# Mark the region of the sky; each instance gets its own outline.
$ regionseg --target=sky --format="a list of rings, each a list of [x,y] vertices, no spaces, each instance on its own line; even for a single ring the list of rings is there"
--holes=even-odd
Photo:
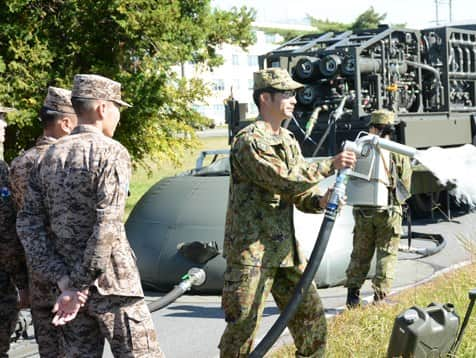
[[[476,24],[476,0],[353,0],[330,0],[324,1],[314,0],[212,0],[212,6],[227,10],[233,6],[239,7],[243,6],[252,7],[257,10],[256,22],[298,23],[308,14],[319,19],[348,23],[353,22],[359,14],[367,10],[372,6],[378,14],[387,13],[386,24],[399,24],[406,23],[406,28],[419,29],[436,26],[436,8],[435,3],[438,1],[438,17],[441,25],[449,21],[449,2],[452,2],[452,18],[455,23],[470,22]]]

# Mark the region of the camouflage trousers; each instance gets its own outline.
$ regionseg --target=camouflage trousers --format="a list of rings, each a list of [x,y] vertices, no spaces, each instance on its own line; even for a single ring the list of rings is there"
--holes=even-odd
[[[10,345],[10,339],[15,329],[19,313],[18,304],[18,298],[16,289],[10,280],[7,274],[0,272],[0,358],[7,358]]]
[[[224,277],[225,281],[222,296],[222,306],[227,324],[219,345],[221,358],[247,357],[252,347],[254,338],[262,315],[266,299],[270,292],[280,310],[284,309],[291,298],[295,288],[301,277],[303,271],[299,267],[277,268],[263,268],[250,266],[228,265]],[[289,322],[288,326],[297,348],[297,356],[304,357],[324,357],[327,335],[327,328],[324,310],[315,285],[313,282],[294,316]]]
[[[58,288],[54,285],[44,280],[38,275],[29,270],[29,286],[31,306],[31,312],[36,342],[37,342],[40,355],[43,358],[60,358],[65,356],[62,346],[61,333],[61,328],[52,325],[53,314],[51,311],[57,298],[60,293]]]
[[[61,327],[56,327],[52,324],[53,314],[51,311],[53,306],[47,307],[31,306],[31,312],[35,336],[41,358],[59,358],[66,357],[62,346],[61,331]]]
[[[92,287],[86,306],[81,310],[76,318],[62,327],[63,346],[68,358],[102,358],[105,339],[109,342],[114,357],[139,357],[158,358],[165,357],[159,346],[150,313],[143,298],[116,296],[102,296],[98,294],[96,289]]]
[[[346,272],[347,278],[346,287],[353,288],[360,288],[363,284],[369,271],[372,258],[376,251],[376,273],[372,281],[373,288],[378,295],[383,295],[387,294],[391,287],[394,278],[395,268],[400,240],[402,219],[402,211],[400,206],[394,206],[385,210],[374,208],[354,208],[354,214],[355,224],[353,242],[353,250],[351,256],[351,260]]]

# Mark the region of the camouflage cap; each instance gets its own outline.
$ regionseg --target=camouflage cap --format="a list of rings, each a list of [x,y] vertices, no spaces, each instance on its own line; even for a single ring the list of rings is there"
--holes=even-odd
[[[0,105],[0,113],[6,113],[10,112],[15,111],[15,108],[8,107],[4,107]]]
[[[3,128],[8,125],[7,124],[5,117],[6,117],[6,113],[11,112],[16,110],[13,108],[8,107],[4,107],[0,105],[0,124]]]
[[[45,108],[53,111],[71,114],[76,114],[72,106],[71,99],[71,91],[66,89],[50,86],[48,88],[48,92],[43,104]]]
[[[371,113],[370,125],[376,124],[391,125],[392,125],[396,123],[396,117],[395,113],[385,109],[380,109],[382,110],[377,110]]]
[[[131,105],[121,100],[121,84],[108,78],[99,75],[89,74],[77,74],[74,78],[72,93],[72,98],[98,99],[112,101],[122,106],[131,107]]]
[[[266,88],[273,88],[279,90],[294,90],[305,86],[293,80],[287,71],[281,68],[269,68],[267,69],[261,70],[254,73],[254,90],[258,90]]]

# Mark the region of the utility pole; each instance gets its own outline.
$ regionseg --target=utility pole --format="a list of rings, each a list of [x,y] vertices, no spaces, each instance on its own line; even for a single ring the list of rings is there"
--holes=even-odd
[[[451,24],[453,20],[452,17],[452,0],[449,0],[449,21]]]
[[[446,1],[442,0],[435,0],[435,21],[436,26],[439,26],[440,25],[439,10],[439,5],[442,4],[446,4]],[[453,19],[452,12],[452,4],[453,0],[448,0],[447,4],[448,4],[449,17],[447,22],[450,23],[452,23]]]

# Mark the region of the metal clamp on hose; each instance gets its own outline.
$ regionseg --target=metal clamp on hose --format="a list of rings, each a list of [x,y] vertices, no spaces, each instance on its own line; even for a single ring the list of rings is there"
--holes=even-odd
[[[155,312],[167,306],[183,295],[186,292],[190,290],[192,286],[200,286],[204,284],[206,280],[206,274],[204,270],[199,268],[191,268],[181,279],[183,280],[177,285],[168,293],[164,296],[159,299],[148,304],[148,308],[151,313]]]

